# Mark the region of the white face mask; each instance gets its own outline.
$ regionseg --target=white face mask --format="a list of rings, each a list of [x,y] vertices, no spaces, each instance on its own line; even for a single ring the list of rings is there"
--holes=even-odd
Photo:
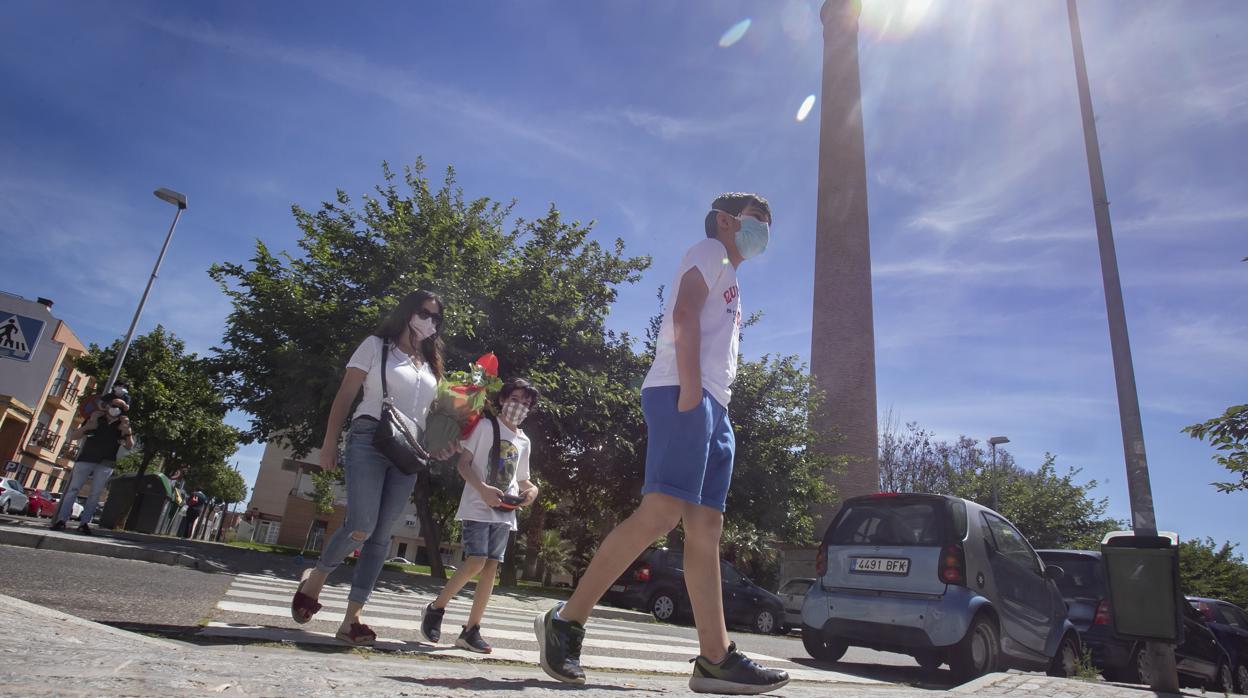
[[[116,397],[123,397],[127,395],[127,390],[123,387],[115,387],[113,392]]]
[[[108,413],[110,417],[118,417],[121,413],[121,409],[116,407],[108,407]]]
[[[433,335],[436,331],[436,325],[432,317],[426,318],[422,318],[418,315],[413,315],[409,322],[409,327],[413,333],[417,341],[421,341]]]

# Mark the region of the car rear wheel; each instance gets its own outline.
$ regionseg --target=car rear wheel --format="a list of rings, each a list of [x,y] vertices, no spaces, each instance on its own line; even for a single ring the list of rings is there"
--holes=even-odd
[[[1057,651],[1047,671],[1049,676],[1066,678],[1073,677],[1078,671],[1079,648],[1077,639],[1072,634],[1068,634],[1062,638]]]
[[[847,641],[837,639],[824,633],[820,630],[803,624],[801,632],[803,644],[807,652],[812,658],[823,661],[834,662],[840,659],[848,649]]]
[[[1240,662],[1234,673],[1236,684],[1236,688],[1239,693],[1248,695],[1248,658]]]
[[[755,631],[762,634],[771,634],[777,632],[777,623],[775,614],[771,610],[763,609],[758,612],[755,616],[752,624]]]
[[[976,616],[963,639],[952,650],[949,657],[950,666],[959,681],[964,682],[994,671],[997,665],[1000,651],[999,636],[995,622],[986,614]]]
[[[675,596],[669,592],[663,591],[655,594],[650,600],[649,607],[652,614],[657,620],[665,622],[674,622],[677,614],[677,604]]]
[[[1139,643],[1132,654],[1130,660],[1122,673],[1122,679],[1128,683],[1152,685],[1154,674],[1152,659],[1143,643]]]
[[[926,672],[933,672],[937,670],[944,661],[943,656],[938,651],[923,651],[915,654],[914,657],[922,669]]]
[[[1231,694],[1234,690],[1234,682],[1232,672],[1228,664],[1220,661],[1214,679],[1208,683],[1207,688],[1209,690],[1225,694]]]

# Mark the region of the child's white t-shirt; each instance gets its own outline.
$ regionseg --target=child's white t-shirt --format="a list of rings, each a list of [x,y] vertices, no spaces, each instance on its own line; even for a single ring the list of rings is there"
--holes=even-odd
[[[731,389],[737,370],[741,308],[736,270],[729,260],[725,245],[713,238],[708,238],[693,245],[683,256],[663,316],[657,343],[656,357],[641,387],[680,386],[676,357],[672,314],[684,275],[691,269],[697,269],[701,274],[709,292],[700,317],[701,342],[700,349],[702,385],[718,403],[726,408],[731,398]]]
[[[493,430],[488,418],[482,418],[467,439],[462,442],[462,446],[473,454],[472,465],[478,476],[484,483],[495,487],[507,494],[515,495],[519,493],[519,482],[530,479],[530,460],[531,442],[523,430],[513,431],[498,419],[500,445],[498,462],[491,466],[487,463],[493,443]],[[495,510],[487,505],[475,488],[465,484],[455,519],[491,523],[508,523],[512,530],[517,530],[516,512]]]

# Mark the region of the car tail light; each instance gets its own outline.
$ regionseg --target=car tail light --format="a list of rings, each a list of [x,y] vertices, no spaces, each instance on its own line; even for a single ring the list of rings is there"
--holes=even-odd
[[[963,549],[958,544],[945,547],[942,551],[938,574],[940,581],[947,584],[965,585],[965,565]]]
[[[828,565],[828,558],[826,546],[821,546],[817,552],[815,569],[817,577],[822,577],[827,573]]]
[[[1097,606],[1093,622],[1094,625],[1111,625],[1111,607],[1108,599],[1101,599]]]
[[[652,567],[648,563],[644,563],[635,570],[634,575],[637,582],[647,582],[651,580]]]

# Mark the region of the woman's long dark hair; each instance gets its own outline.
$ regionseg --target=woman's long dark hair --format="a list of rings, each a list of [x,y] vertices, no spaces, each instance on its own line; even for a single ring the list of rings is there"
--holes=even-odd
[[[432,292],[417,290],[406,295],[378,326],[372,335],[397,343],[408,327],[410,319],[430,299],[436,303],[440,314],[445,314],[445,306],[441,298]],[[441,337],[441,320],[436,325],[437,333],[421,341],[420,349],[435,377],[440,380],[443,376],[444,362],[444,347]]]

